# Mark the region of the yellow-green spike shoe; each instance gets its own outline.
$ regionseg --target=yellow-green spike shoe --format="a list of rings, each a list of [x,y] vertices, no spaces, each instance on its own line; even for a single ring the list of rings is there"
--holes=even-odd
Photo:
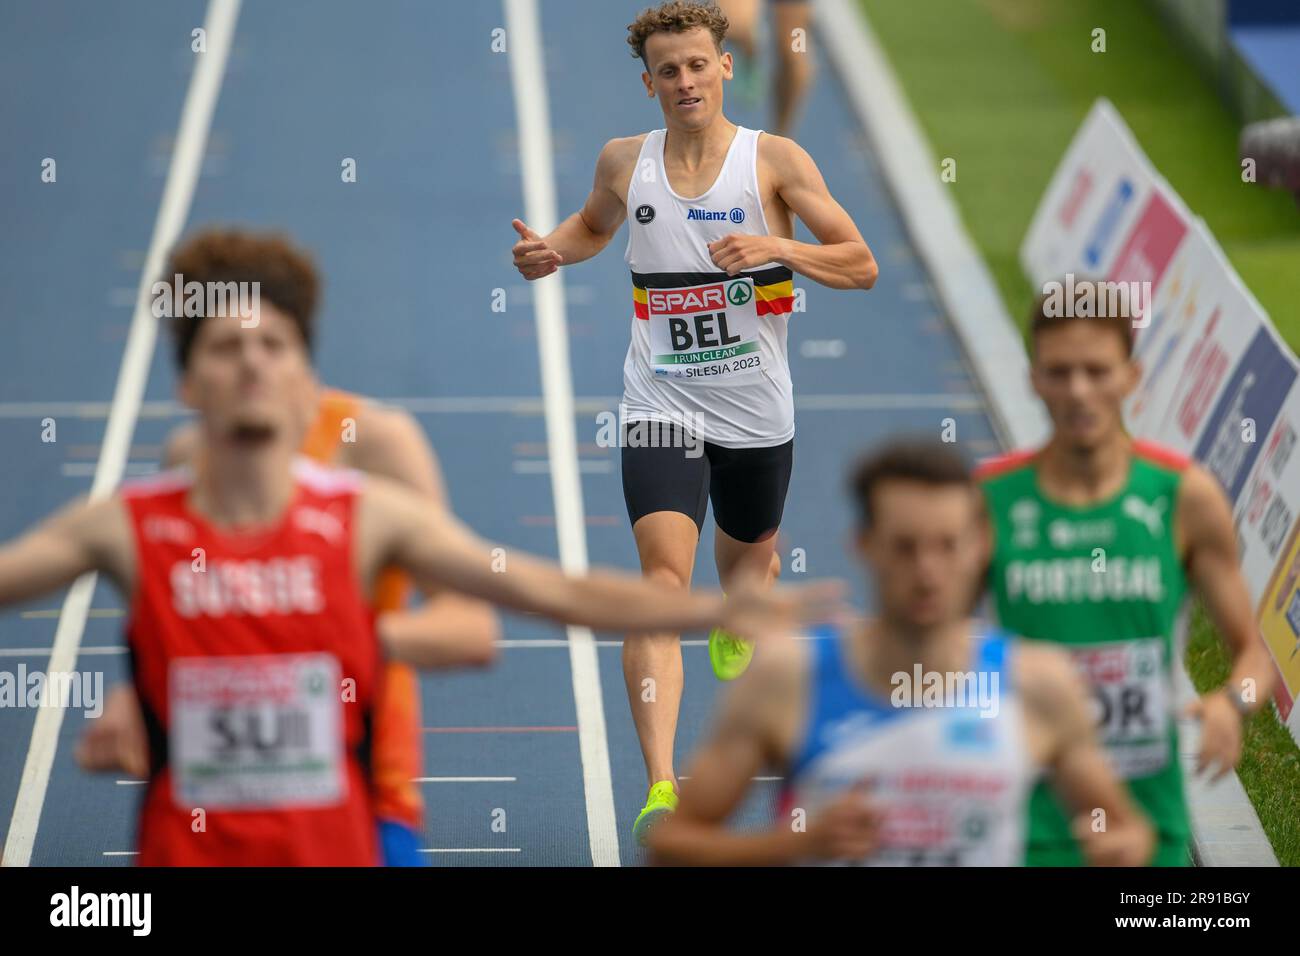
[[[753,644],[737,637],[721,628],[715,628],[710,632],[708,647],[711,664],[716,677],[725,681],[733,680],[742,674],[748,667],[753,655]]]
[[[651,829],[668,815],[676,810],[679,800],[671,780],[663,780],[655,783],[649,788],[646,804],[639,814],[633,826],[633,835],[639,845],[646,846]]]

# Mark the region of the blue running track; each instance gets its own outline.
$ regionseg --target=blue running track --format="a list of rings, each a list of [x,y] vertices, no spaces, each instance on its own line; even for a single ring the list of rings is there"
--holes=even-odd
[[[492,31],[506,22],[499,3],[444,5],[405,0],[365,4],[320,0],[311,4],[244,3],[188,224],[241,223],[285,229],[315,252],[327,281],[317,361],[324,381],[411,408],[439,452],[455,508],[480,534],[553,558],[557,553],[531,289],[510,267],[511,219],[524,213],[508,54],[492,52]],[[0,538],[9,539],[90,486],[192,63],[190,31],[203,23],[205,5],[194,0],[117,3],[23,0],[0,5],[0,165],[5,227],[0,233],[0,446],[3,450]],[[984,404],[834,75],[824,62],[796,137],[816,159],[833,193],[855,219],[880,261],[882,278],[871,293],[834,292],[804,282],[806,311],[791,318],[790,348],[797,403],[796,461],[781,538],[784,563],[803,548],[809,576],[845,576],[867,601],[849,555],[844,470],[858,451],[889,432],[936,429],[950,415],[972,457],[997,450]],[[591,858],[572,678],[563,630],[528,618],[510,617],[499,664],[489,672],[424,679],[425,774],[440,779],[424,784],[430,810],[423,845],[434,865],[590,865]],[[596,155],[606,139],[663,125],[624,41],[625,27],[644,1],[543,0],[541,11],[560,215],[576,210],[589,189]],[[597,446],[598,412],[616,409],[630,321],[622,233],[600,258],[565,271],[579,461],[590,561],[634,570],[638,564],[622,501],[617,450]],[[129,865],[139,786],[82,774],[71,757],[85,718],[72,710],[65,719],[32,857],[33,865]],[[599,634],[599,666],[622,863],[641,860],[629,832],[647,786],[623,686],[618,634]],[[155,471],[162,439],[184,416],[175,400],[170,341],[161,335],[127,468],[129,475]],[[0,614],[0,673],[45,668],[63,600],[60,594]],[[125,677],[120,599],[103,584],[94,598],[78,664],[111,685]],[[678,758],[680,772],[707,719],[717,691],[700,634],[688,634]],[[28,707],[0,707],[0,832],[9,824],[36,713]],[[741,822],[761,821],[780,784],[760,781]],[[695,581],[714,585],[710,523],[702,542]],[[735,106],[727,115],[745,126],[762,126],[767,116]],[[45,157],[57,161],[57,183],[40,182]],[[341,182],[343,159],[357,160],[357,183]],[[44,419],[54,419],[58,441],[41,441]],[[506,290],[507,311],[492,311],[495,289]]]

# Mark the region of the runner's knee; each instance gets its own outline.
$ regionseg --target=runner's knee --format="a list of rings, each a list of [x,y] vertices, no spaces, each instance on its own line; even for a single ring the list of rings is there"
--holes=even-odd
[[[667,564],[653,564],[645,568],[643,575],[646,579],[665,586],[685,590],[689,587],[687,576]]]

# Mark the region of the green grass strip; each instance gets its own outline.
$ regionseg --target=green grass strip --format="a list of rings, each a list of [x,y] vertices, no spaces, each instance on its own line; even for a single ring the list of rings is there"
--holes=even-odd
[[[971,237],[985,259],[1011,313],[1022,323],[1034,294],[1019,265],[1018,250],[1033,213],[1073,135],[1098,96],[1109,97],[1132,130],[1142,148],[1195,214],[1203,217],[1229,259],[1293,349],[1300,350],[1300,216],[1292,196],[1243,182],[1237,153],[1238,127],[1210,84],[1146,3],[1124,0],[859,0],[882,44],[938,160],[956,159],[957,181],[949,184]],[[1239,776],[1282,865],[1300,865],[1300,751],[1271,706],[1248,722]],[[1203,610],[1195,608],[1186,662],[1195,687],[1203,692],[1223,683],[1229,671],[1228,656]],[[1093,53],[1093,30],[1105,29],[1106,52]]]

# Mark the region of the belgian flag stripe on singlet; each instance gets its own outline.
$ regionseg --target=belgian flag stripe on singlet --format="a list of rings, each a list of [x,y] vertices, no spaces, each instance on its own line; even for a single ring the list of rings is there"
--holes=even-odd
[[[667,289],[688,287],[724,281],[744,276],[751,278],[754,284],[757,314],[790,314],[793,306],[793,272],[788,268],[781,266],[761,270],[740,272],[736,277],[724,272],[687,272],[631,273],[634,298],[634,311],[637,319],[649,319],[647,289]]]

